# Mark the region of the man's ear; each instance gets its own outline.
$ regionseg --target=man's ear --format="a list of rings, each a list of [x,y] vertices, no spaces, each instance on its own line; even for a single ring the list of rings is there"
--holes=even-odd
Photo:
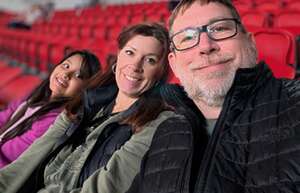
[[[256,43],[254,35],[252,32],[248,32],[247,35],[249,39],[254,45],[256,48]]]
[[[177,73],[178,75],[177,69],[178,71],[176,64],[176,56],[174,52],[175,51],[171,51],[168,55],[168,59],[170,67],[172,70],[174,75],[178,78]]]
[[[256,59],[258,63],[258,57],[257,53],[258,55],[257,50],[256,41],[253,33],[252,32],[248,32],[247,35],[247,37],[249,40],[253,49],[256,50]]]

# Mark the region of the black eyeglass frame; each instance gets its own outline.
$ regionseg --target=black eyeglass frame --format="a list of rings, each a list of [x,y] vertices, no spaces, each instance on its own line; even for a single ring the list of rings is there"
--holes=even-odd
[[[178,51],[182,51],[193,48],[194,47],[198,45],[200,40],[200,37],[198,37],[198,40],[196,44],[192,46],[187,48],[181,49],[176,48],[175,44],[173,40],[174,36],[175,36],[180,33],[190,29],[195,30],[195,29],[198,30],[199,34],[197,35],[200,36],[202,32],[206,32],[208,37],[212,40],[215,41],[219,41],[231,38],[237,35],[238,31],[238,25],[242,24],[241,23],[241,21],[235,18],[222,18],[224,19],[215,20],[211,22],[206,25],[201,26],[197,27],[189,27],[181,30],[177,32],[170,37],[172,47],[170,48],[173,48]],[[226,21],[229,20],[235,21],[236,26],[235,33],[232,35],[231,36],[219,39],[216,39],[210,36],[210,35],[208,32],[208,26],[209,26],[217,22],[224,21]]]

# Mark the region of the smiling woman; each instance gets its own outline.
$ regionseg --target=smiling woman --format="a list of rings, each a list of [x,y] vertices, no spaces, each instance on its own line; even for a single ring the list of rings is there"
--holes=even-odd
[[[161,75],[163,70],[159,64],[160,60],[160,56],[162,49],[159,41],[152,37],[147,37],[138,35],[130,40],[123,49],[121,49],[118,56],[118,60],[116,70],[116,79],[118,86],[120,90],[125,95],[132,97],[137,97],[146,90],[147,90],[154,85]],[[146,47],[142,46],[145,44],[149,46]]]
[[[87,80],[99,70],[100,64],[96,56],[86,51],[74,51],[65,57],[54,69],[49,78],[45,79],[27,98],[28,99],[13,102],[4,110],[0,112],[0,143],[1,147],[0,152],[0,168],[10,163],[16,159],[38,138],[44,134],[48,128],[54,121],[57,116],[62,110],[64,105],[83,89]]]

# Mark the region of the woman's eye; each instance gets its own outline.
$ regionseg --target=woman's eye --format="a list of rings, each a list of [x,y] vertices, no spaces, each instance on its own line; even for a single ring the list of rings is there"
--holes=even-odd
[[[146,62],[150,64],[156,64],[157,63],[156,59],[152,58],[146,58]]]
[[[134,54],[133,51],[129,50],[127,50],[124,52],[128,55],[133,55]]]
[[[80,79],[82,79],[82,77],[80,73],[81,72],[76,72],[75,74],[74,72],[74,77]]]
[[[65,68],[69,68],[69,64],[65,63],[64,63],[61,65]]]

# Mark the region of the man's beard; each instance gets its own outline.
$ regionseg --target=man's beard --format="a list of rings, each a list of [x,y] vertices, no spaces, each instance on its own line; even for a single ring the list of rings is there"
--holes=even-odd
[[[221,71],[210,73],[210,74],[206,76],[206,80],[221,78],[224,79],[223,80],[223,81],[218,84],[217,84],[212,87],[211,85],[203,83],[202,79],[196,76],[193,77],[191,82],[190,82],[184,78],[180,78],[182,84],[184,88],[188,94],[190,98],[196,102],[198,101],[202,101],[203,102],[209,106],[214,107],[218,107],[222,106],[224,100],[226,95],[230,88],[234,79],[235,74],[235,70],[231,69],[229,72],[225,72]],[[226,78],[222,78],[224,75]]]
[[[244,67],[252,67],[256,65],[256,61],[257,55],[256,48],[252,46],[248,46],[250,47],[245,48],[246,60],[244,60],[244,64],[228,64],[231,65],[226,71],[218,71],[207,74],[204,78],[199,76],[200,75],[195,75],[189,78],[181,76],[179,76],[181,83],[191,99],[195,102],[200,101],[211,107],[222,107],[225,97],[232,85],[234,80],[237,69],[241,66]],[[229,54],[221,55],[217,54],[212,56],[211,58],[206,59],[205,63],[206,61],[212,64],[216,64],[220,61],[225,61],[233,57]],[[213,79],[220,81],[212,85],[205,83],[205,80],[209,82],[214,80]],[[193,66],[189,67],[192,71]]]

